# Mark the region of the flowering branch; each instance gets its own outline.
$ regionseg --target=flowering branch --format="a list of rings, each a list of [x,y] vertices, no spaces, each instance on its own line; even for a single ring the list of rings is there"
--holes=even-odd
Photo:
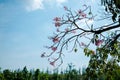
[[[97,27],[99,28],[94,28],[93,25],[89,25],[88,22],[89,21],[94,20],[95,16],[93,15],[91,11],[91,7],[89,6],[84,5],[85,9],[83,10],[78,10],[78,11],[74,13],[69,9],[66,7],[64,7],[64,8],[67,13],[66,17],[61,17],[63,18],[57,17],[56,17],[53,19],[55,27],[57,28],[57,30],[55,34],[55,36],[49,38],[51,41],[52,39],[53,44],[49,47],[47,46],[46,48],[53,50],[52,51],[48,56],[45,51],[41,56],[42,57],[48,57],[48,62],[49,61],[51,65],[55,66],[55,62],[60,60],[60,64],[57,65],[60,66],[63,62],[62,56],[64,55],[63,52],[64,48],[66,48],[66,51],[69,47],[69,45],[74,44],[72,47],[71,45],[72,49],[71,51],[77,52],[77,45],[79,45],[81,49],[82,47],[84,50],[84,52],[88,52],[89,51],[93,54],[94,54],[96,53],[92,50],[90,50],[87,49],[92,42],[93,44],[94,45],[98,47],[101,46],[104,42],[106,38],[103,33],[107,31],[112,30],[118,28],[120,28],[120,26],[119,21],[117,21],[111,24],[105,26]],[[82,21],[85,20],[84,24],[85,23],[87,27],[88,28],[84,27],[86,28],[83,27],[79,27],[83,24],[79,25],[78,23]],[[83,43],[85,42],[80,42],[81,38],[82,40],[83,38],[87,38],[89,41],[89,43],[87,44]],[[57,54],[53,54],[55,53],[59,53],[58,54],[57,58],[49,58],[50,57]],[[120,33],[115,34],[118,35],[113,39],[116,40],[120,37]],[[90,38],[89,36],[94,36]],[[89,56],[88,53],[87,55]],[[88,15],[87,13],[88,11]]]

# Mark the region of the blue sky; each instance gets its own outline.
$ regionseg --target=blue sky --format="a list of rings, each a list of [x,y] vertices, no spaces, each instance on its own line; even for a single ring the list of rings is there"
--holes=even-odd
[[[54,17],[59,16],[61,16],[66,13],[64,12],[63,7],[64,5],[69,7],[73,9],[73,10],[81,8],[81,7],[83,4],[94,5],[93,8],[94,10],[98,9],[95,7],[96,5],[94,0],[84,0],[86,1],[80,0],[0,0],[0,67],[3,69],[9,68],[10,69],[15,69],[22,68],[26,65],[29,69],[38,68],[46,70],[47,68],[52,69],[54,69],[49,63],[46,59],[41,58],[40,56],[42,52],[46,51],[46,50],[43,46],[51,44],[51,42],[48,38],[48,36],[52,35],[53,31],[55,31],[55,29],[54,25],[52,21]],[[66,67],[68,63],[73,63],[77,68],[88,64],[88,62],[89,58],[85,57],[83,52],[82,51],[80,49],[78,53],[66,53],[64,58],[64,62],[61,68],[65,68]]]

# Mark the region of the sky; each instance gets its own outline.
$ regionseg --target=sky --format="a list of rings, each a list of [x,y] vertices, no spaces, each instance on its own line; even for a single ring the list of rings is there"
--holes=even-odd
[[[38,68],[44,70],[45,70],[48,68],[53,71],[54,67],[50,65],[46,58],[42,58],[41,59],[40,54],[47,50],[42,46],[45,46],[51,44],[51,42],[48,38],[49,35],[50,37],[55,29],[52,19],[57,16],[61,16],[66,13],[65,12],[63,8],[63,6],[66,6],[74,10],[76,9],[78,10],[83,4],[91,5],[94,11],[96,11],[97,7],[96,8],[97,4],[96,5],[95,0],[0,0],[0,67],[3,69],[12,69],[12,70],[20,68],[21,69],[25,66],[29,69],[34,69]],[[62,69],[66,68],[69,63],[73,63],[74,64],[76,68],[80,68],[82,66],[87,66],[88,64],[89,58],[84,56],[84,54],[82,50],[80,48],[79,52],[75,53],[65,53],[65,57],[63,58],[64,62],[59,69],[64,68]]]

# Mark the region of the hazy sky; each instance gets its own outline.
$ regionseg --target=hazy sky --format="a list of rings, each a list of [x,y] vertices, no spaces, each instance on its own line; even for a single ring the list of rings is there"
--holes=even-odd
[[[53,31],[55,31],[55,29],[52,19],[57,16],[61,16],[64,14],[65,14],[63,7],[64,5],[75,10],[79,9],[84,4],[90,5],[94,5],[93,8],[93,10],[97,10],[95,0],[0,0],[0,67],[3,69],[7,68],[11,69],[15,69],[22,68],[25,66],[30,69],[37,68],[44,69],[44,70],[48,68],[50,69],[54,69],[55,68],[51,66],[47,60],[40,57],[41,53],[45,51],[46,50],[43,46],[50,44],[51,44],[51,42],[48,38],[48,36],[52,35]],[[87,65],[88,63],[89,58],[85,57],[83,52],[80,49],[78,53],[66,53],[64,58],[64,62],[62,66],[60,66],[64,68],[66,67],[68,63],[73,63],[77,68],[82,66],[83,65]]]

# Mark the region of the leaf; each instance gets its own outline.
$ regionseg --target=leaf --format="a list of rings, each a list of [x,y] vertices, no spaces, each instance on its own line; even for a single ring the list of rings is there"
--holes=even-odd
[[[77,52],[79,50],[76,48],[75,47],[74,52]]]
[[[98,35],[97,34],[95,38],[98,39]]]
[[[84,53],[87,53],[87,50],[89,49],[85,48],[84,49]]]
[[[117,13],[114,12],[112,18],[112,19],[114,23],[116,21]]]
[[[89,15],[93,14],[92,13],[91,10],[88,14]]]

